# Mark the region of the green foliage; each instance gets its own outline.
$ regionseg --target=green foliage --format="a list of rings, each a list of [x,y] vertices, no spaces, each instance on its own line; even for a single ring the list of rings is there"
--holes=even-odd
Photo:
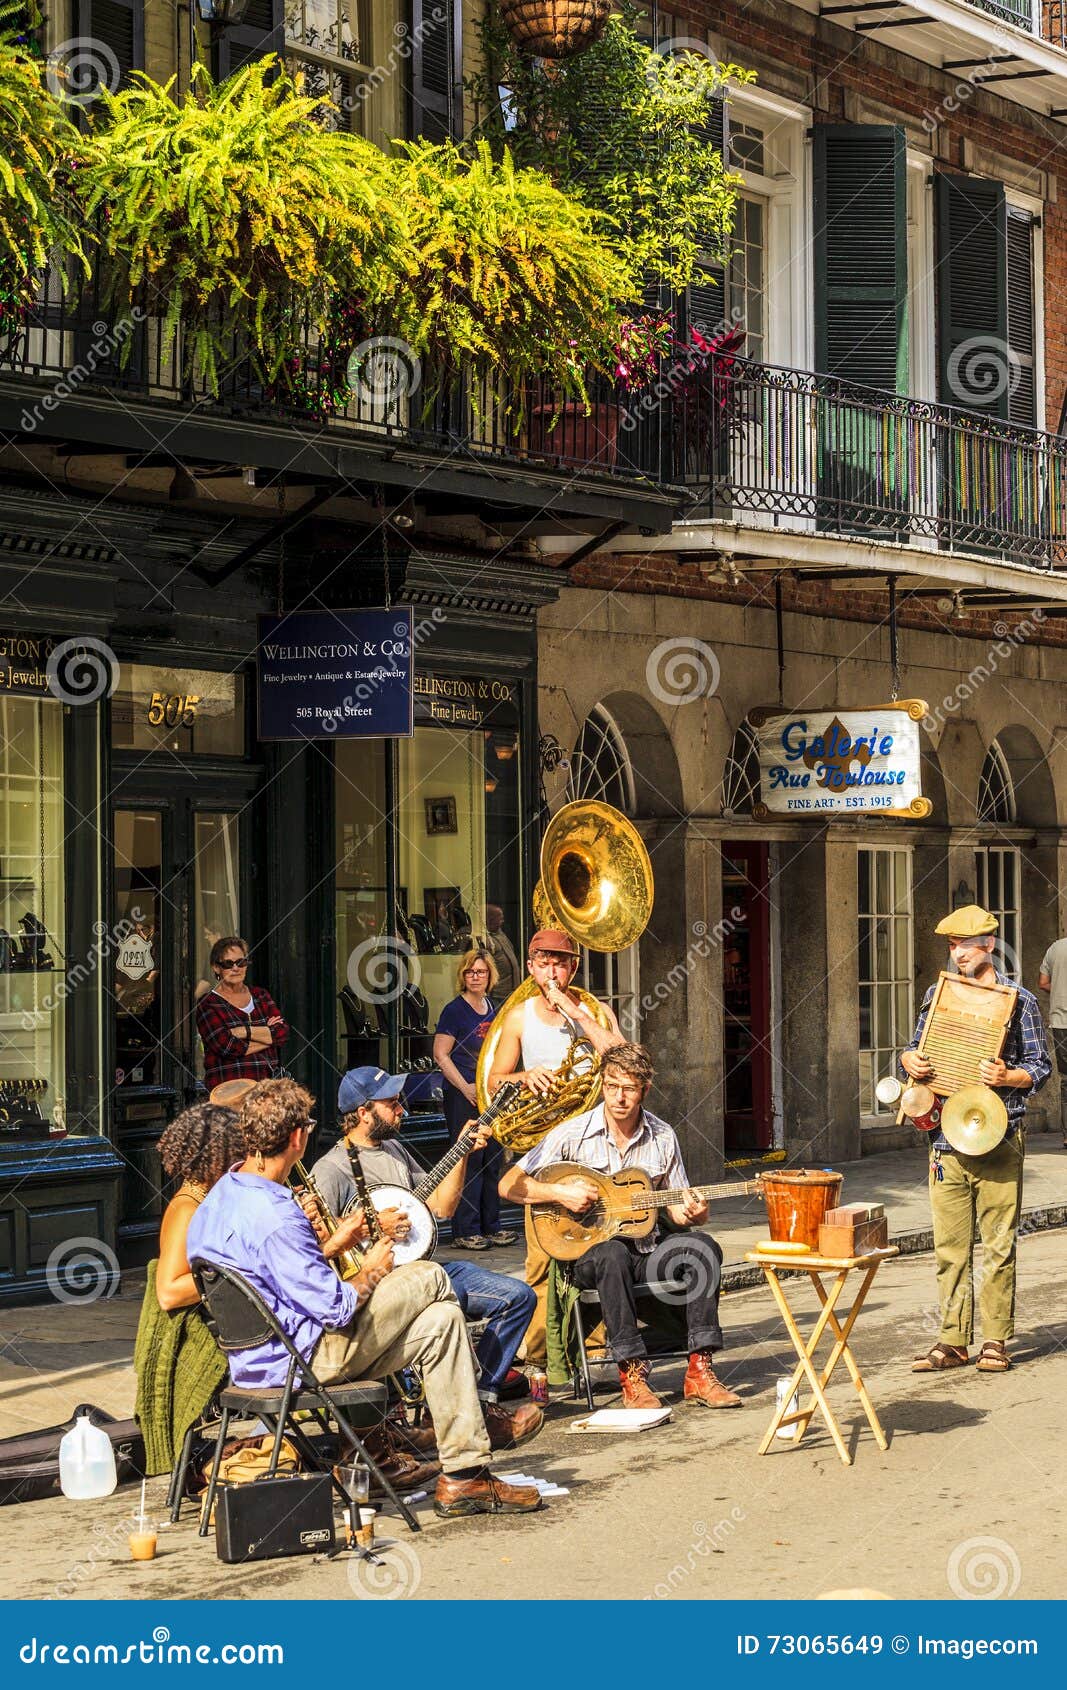
[[[507,146],[519,164],[546,170],[561,189],[579,196],[601,216],[609,239],[635,269],[680,291],[690,282],[698,253],[721,258],[728,244],[739,177],[724,171],[721,157],[699,133],[709,127],[716,98],[726,87],[751,81],[754,74],[732,65],[718,65],[694,52],[663,59],[639,40],[632,25],[641,12],[631,5],[611,17],[600,41],[576,57],[558,64],[527,58],[514,45],[491,0],[480,32],[484,71],[467,84],[478,105],[480,129],[498,157]],[[511,90],[507,106],[501,103],[499,88]]]
[[[465,363],[479,376],[501,367],[515,386],[543,372],[568,392],[586,398],[581,367],[587,362],[604,369],[618,328],[620,309],[637,284],[634,272],[596,231],[594,214],[536,170],[518,168],[506,148],[497,160],[484,140],[467,154],[452,144],[409,143],[395,162],[396,190],[408,217],[412,273],[401,277],[385,307],[389,327],[423,356],[438,386]]]
[[[370,305],[405,267],[403,218],[391,186],[389,162],[377,148],[358,137],[330,130],[321,123],[324,101],[307,98],[271,57],[248,66],[219,86],[197,65],[193,90],[180,100],[142,75],[138,85],[114,95],[105,92],[94,114],[80,186],[86,217],[105,211],[104,245],[115,266],[111,292],[130,295],[145,281],[164,320],[164,347],[169,353],[182,323],[185,368],[217,389],[220,367],[229,357],[249,355],[263,380],[274,381],[298,342],[305,317],[315,333],[330,324],[335,299],[356,296]]]
[[[83,245],[73,218],[68,186],[69,169],[76,157],[81,139],[44,83],[41,62],[9,36],[0,38],[0,318],[19,318],[36,296],[40,275],[54,250],[63,248],[84,265]]]

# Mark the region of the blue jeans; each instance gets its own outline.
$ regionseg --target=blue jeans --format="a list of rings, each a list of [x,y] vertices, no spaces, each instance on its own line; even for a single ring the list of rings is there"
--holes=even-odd
[[[481,1370],[478,1386],[479,1397],[494,1401],[511,1366],[530,1320],[536,1301],[535,1293],[524,1281],[484,1270],[470,1261],[441,1262],[465,1316],[473,1320],[488,1320],[477,1346],[477,1355]]]
[[[484,1148],[469,1155],[461,1198],[452,1220],[454,1237],[491,1236],[500,1230],[500,1204],[498,1184],[502,1174],[503,1148],[492,1139]],[[467,1121],[477,1115],[477,1111],[456,1088],[446,1083],[444,1087],[444,1109],[450,1140],[454,1143]]]

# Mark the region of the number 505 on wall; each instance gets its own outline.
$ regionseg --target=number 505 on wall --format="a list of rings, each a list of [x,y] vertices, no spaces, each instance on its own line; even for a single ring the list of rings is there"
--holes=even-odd
[[[197,707],[201,701],[201,695],[183,694],[168,695],[158,691],[152,693],[147,715],[152,726],[182,727],[190,730],[194,726]]]

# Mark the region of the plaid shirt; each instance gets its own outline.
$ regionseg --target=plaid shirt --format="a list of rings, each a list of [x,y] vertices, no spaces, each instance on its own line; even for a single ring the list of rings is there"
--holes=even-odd
[[[607,1175],[631,1167],[641,1167],[649,1175],[653,1188],[658,1190],[687,1188],[689,1183],[676,1134],[668,1124],[647,1109],[642,1110],[639,1129],[622,1153],[606,1127],[604,1107],[602,1101],[591,1110],[561,1123],[520,1159],[518,1166],[527,1174],[536,1175],[539,1169],[556,1162],[575,1163]],[[631,1240],[635,1248],[641,1254],[649,1254],[657,1247],[658,1229],[646,1237]]]
[[[1031,1074],[1033,1084],[1030,1088],[994,1088],[1003,1099],[1008,1113],[1007,1136],[1011,1136],[1022,1123],[1029,1099],[1044,1085],[1051,1073],[1051,1063],[1041,1011],[1034,993],[1017,986],[1018,996],[1003,1048],[1002,1058],[1007,1068],[1022,1068]],[[917,1048],[936,986],[931,986],[926,992],[912,1041],[905,1049],[909,1051]],[[930,1136],[930,1149],[940,1151],[952,1151],[941,1130]],[[1016,985],[1003,974],[995,970],[996,982],[1002,985]]]
[[[261,986],[250,986],[253,1005],[250,1015],[243,1012],[214,990],[205,994],[196,1007],[196,1027],[204,1048],[205,1064],[205,1084],[209,1090],[225,1081],[245,1078],[259,1080],[272,1077],[279,1067],[278,1050],[288,1037],[288,1024],[283,1020],[272,1029],[273,1041],[272,1045],[250,1046],[247,1041],[233,1037],[233,1028],[263,1026],[280,1013],[269,993]]]

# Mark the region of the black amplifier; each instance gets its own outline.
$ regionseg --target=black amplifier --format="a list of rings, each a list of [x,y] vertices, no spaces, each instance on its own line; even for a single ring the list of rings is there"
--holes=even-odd
[[[335,1547],[332,1483],[328,1475],[315,1474],[253,1481],[242,1485],[220,1485],[216,1494],[216,1547],[219,1560],[229,1564],[318,1552],[331,1552]]]

